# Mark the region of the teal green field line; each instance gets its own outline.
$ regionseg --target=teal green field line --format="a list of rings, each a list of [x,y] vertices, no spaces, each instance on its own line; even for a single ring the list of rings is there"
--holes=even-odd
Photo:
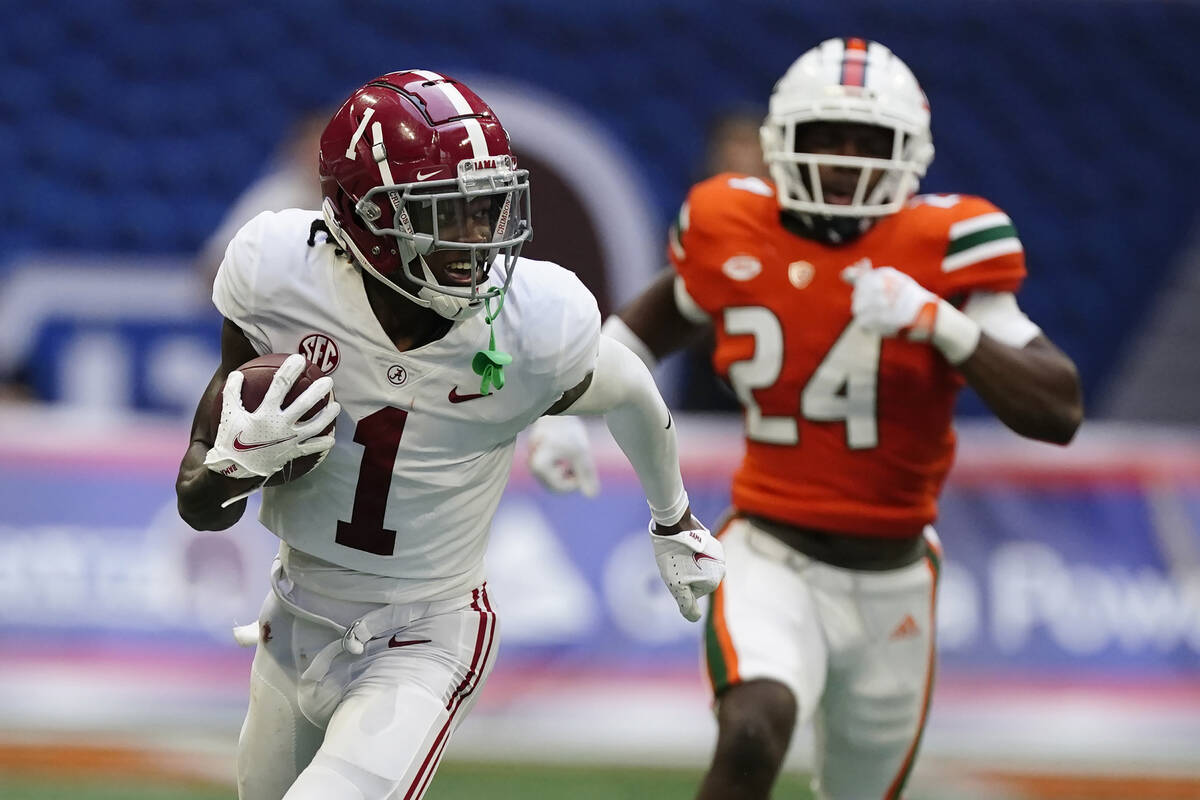
[[[108,778],[74,778],[60,779],[21,777],[0,774],[0,798],[7,800],[236,800],[236,790],[231,787],[210,787],[176,786],[160,781],[148,781],[136,779]]]
[[[497,800],[686,800],[693,797],[701,777],[700,770],[687,770],[605,767],[585,767],[554,765],[447,763],[440,770],[426,796],[426,800],[477,800],[481,797]],[[104,778],[47,779],[0,773],[0,798],[11,800],[235,800],[237,794],[232,787],[201,787],[138,779]],[[805,781],[797,776],[785,775],[777,787],[776,796],[797,800],[812,800]]]

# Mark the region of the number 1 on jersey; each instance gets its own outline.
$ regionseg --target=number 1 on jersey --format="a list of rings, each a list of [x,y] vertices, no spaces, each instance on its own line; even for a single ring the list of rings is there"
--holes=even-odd
[[[806,383],[799,399],[799,416],[815,422],[845,421],[847,445],[850,449],[868,449],[878,445],[876,396],[881,340],[878,335],[868,333],[851,323],[843,331]],[[760,442],[782,445],[794,445],[800,442],[796,411],[786,415],[764,415],[753,392],[774,386],[782,372],[784,357],[782,324],[773,312],[763,307],[735,307],[724,310],[724,326],[729,335],[752,335],[755,341],[754,356],[729,366],[729,379],[746,412],[746,437]]]
[[[390,556],[394,552],[396,532],[383,527],[393,470],[408,412],[399,408],[385,407],[359,420],[355,428],[353,441],[364,447],[355,491],[350,522],[338,520],[335,542],[344,546],[382,556]]]

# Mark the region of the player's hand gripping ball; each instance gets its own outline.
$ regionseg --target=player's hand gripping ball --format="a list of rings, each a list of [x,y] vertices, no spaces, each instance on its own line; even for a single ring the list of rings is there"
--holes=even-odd
[[[210,469],[231,477],[269,476],[266,486],[280,485],[308,473],[322,462],[333,443],[334,420],[341,408],[333,398],[332,380],[323,375],[317,366],[295,354],[273,353],[250,360],[231,373],[223,392],[216,397],[211,412],[217,441],[205,460]],[[291,358],[289,365],[280,369]]]

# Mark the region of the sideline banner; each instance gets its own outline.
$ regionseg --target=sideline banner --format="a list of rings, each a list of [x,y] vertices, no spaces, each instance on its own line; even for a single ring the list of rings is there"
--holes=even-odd
[[[1017,437],[990,429],[964,431],[960,462],[945,495],[937,526],[946,548],[939,634],[943,675],[982,674],[1003,677],[1200,680],[1200,457],[1184,432],[1105,431],[1094,424],[1081,441],[1064,450],[1014,442]],[[175,513],[173,482],[188,432],[176,422],[83,420],[53,411],[0,412],[0,653],[58,653],[66,647],[164,649],[226,659],[236,653],[228,629],[256,617],[276,542],[249,514],[230,531],[199,533],[187,529]],[[683,621],[659,580],[645,531],[647,510],[638,485],[601,428],[594,429],[604,490],[597,500],[547,494],[527,476],[518,460],[512,484],[497,514],[489,556],[489,585],[505,622],[504,663],[635,673],[696,669],[700,629]],[[680,425],[688,487],[696,512],[713,525],[728,502],[728,476],[742,447],[737,422],[683,418]]]

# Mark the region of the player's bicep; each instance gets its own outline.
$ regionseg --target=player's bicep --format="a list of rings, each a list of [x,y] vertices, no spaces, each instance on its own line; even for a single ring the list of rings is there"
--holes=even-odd
[[[606,335],[601,335],[599,350],[594,370],[576,389],[582,389],[569,404],[564,404],[561,413],[576,415],[593,415],[606,414],[616,408],[639,403],[647,398],[661,405],[662,401],[653,378],[645,364],[624,344]]]
[[[675,270],[669,268],[664,270],[640,295],[616,313],[636,337],[644,342],[657,360],[688,345],[700,338],[709,325],[702,311],[685,316],[678,300],[677,277]],[[695,304],[688,296],[685,305],[689,311]]]

